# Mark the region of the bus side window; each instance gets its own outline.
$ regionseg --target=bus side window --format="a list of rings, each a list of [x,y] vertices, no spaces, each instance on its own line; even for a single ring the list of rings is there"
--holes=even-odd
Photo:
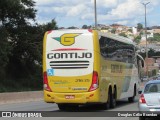
[[[105,37],[101,36],[99,42],[101,55],[104,57],[106,56],[105,47]]]
[[[123,62],[127,63],[134,64],[135,59],[134,46],[129,44],[118,41],[110,38],[101,36],[99,40],[100,48],[101,55],[106,59],[112,60],[114,61]]]
[[[142,75],[144,71],[143,70],[144,66],[144,62],[143,58],[139,55],[138,54],[136,58],[137,60],[137,65],[139,76],[140,79],[143,75]]]

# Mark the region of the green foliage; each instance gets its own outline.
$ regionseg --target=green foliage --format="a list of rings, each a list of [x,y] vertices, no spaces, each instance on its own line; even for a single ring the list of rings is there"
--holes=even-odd
[[[88,29],[88,26],[87,25],[83,25],[82,28],[83,29]]]
[[[82,29],[91,29],[93,27],[91,25],[87,26],[88,25],[84,25],[83,24]]]
[[[31,90],[42,89],[42,77],[41,73],[42,69],[42,42],[44,34],[46,31],[58,28],[54,19],[50,22],[42,25],[36,24],[32,25],[29,21],[34,21],[36,16],[35,3],[33,0],[1,0],[0,3],[0,66],[1,64],[0,71],[0,78],[2,82],[0,82],[0,90],[1,92],[10,91],[20,91],[23,89],[27,90]]]
[[[140,23],[138,23],[137,26],[138,31],[142,30],[143,29],[143,25]]]
[[[155,41],[156,40],[152,37],[150,37],[146,39],[151,43],[154,43]]]
[[[160,34],[158,33],[154,33],[153,37],[149,37],[148,40],[149,42],[153,43],[160,42]]]
[[[101,30],[108,30],[110,28],[102,27]]]
[[[152,76],[156,76],[157,72],[156,69],[153,69],[152,72]]]
[[[136,37],[134,41],[138,44],[139,42],[140,44],[141,36],[142,35],[140,35]]]
[[[139,35],[143,35],[144,33],[144,31],[141,31]]]
[[[53,30],[54,28],[54,30],[58,29],[58,27],[54,18],[53,20],[52,18],[51,22],[49,22],[45,24],[39,26],[40,28],[41,29],[49,31],[49,30]]]
[[[5,78],[5,71],[4,71],[6,67],[9,62],[9,60],[8,56],[11,55],[11,46],[10,46],[8,41],[9,37],[8,39],[8,34],[6,30],[3,26],[0,26],[0,38],[1,36],[0,43],[0,67],[1,65],[0,70],[0,78],[1,80]]]
[[[68,29],[77,29],[77,27],[71,26],[72,27],[68,27]]]
[[[123,33],[118,34],[121,36],[126,37],[128,36],[126,34],[122,32]]]
[[[154,40],[160,42],[160,34],[159,33],[155,33],[154,36]]]
[[[111,31],[111,33],[115,34],[116,30],[114,27]]]
[[[27,20],[34,20],[36,11],[34,8],[35,4],[35,2],[31,0],[1,0],[0,3],[0,20],[2,21],[3,25],[9,29],[10,27],[10,30],[13,30],[21,25],[25,25],[28,24]]]
[[[132,29],[128,29],[128,31],[132,33],[133,32]]]

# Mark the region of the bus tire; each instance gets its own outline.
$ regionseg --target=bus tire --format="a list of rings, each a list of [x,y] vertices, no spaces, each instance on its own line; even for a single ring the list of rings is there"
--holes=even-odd
[[[133,96],[128,98],[129,103],[133,103],[135,101],[136,91],[136,86],[134,86],[134,91]]]
[[[133,103],[135,98],[135,96],[131,97],[128,98],[129,103]]]
[[[64,111],[67,110],[67,105],[65,104],[58,104],[59,111],[60,110]]]
[[[103,109],[106,110],[110,108],[110,93],[108,91],[108,98],[106,103],[102,104]]]
[[[111,92],[110,97],[111,95],[110,102],[110,108],[115,108],[116,106],[116,100],[117,92],[115,87],[114,89],[114,93],[112,94]]]

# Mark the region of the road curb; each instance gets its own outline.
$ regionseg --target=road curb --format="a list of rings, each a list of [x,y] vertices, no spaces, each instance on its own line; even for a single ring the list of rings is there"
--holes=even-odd
[[[0,93],[0,104],[16,103],[22,102],[37,101],[43,100],[43,91],[32,91],[28,92],[19,92],[5,93]]]

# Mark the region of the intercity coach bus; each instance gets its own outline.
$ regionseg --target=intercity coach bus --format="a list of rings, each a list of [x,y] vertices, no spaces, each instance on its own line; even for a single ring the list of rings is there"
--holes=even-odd
[[[116,106],[116,101],[124,98],[128,98],[129,102],[133,102],[138,90],[139,86],[138,64],[136,51],[136,47],[132,40],[124,37],[119,36],[109,33],[105,33],[94,30],[53,30],[45,33],[43,44],[43,65],[44,101],[50,103],[56,103],[60,110],[65,110],[68,108],[76,108],[80,105],[89,104],[97,104],[101,105],[104,109],[113,108]]]

